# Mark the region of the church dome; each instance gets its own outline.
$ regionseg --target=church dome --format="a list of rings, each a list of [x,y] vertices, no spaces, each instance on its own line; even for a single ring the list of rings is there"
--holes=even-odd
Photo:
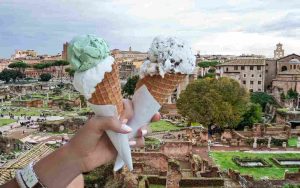
[[[300,64],[300,61],[297,59],[291,59],[289,62],[289,63],[294,64]]]

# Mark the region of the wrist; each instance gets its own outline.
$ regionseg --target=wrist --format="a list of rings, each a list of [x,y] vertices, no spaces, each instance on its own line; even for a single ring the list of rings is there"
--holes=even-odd
[[[74,178],[80,174],[81,174],[79,163],[75,157],[74,157],[70,151],[69,146],[65,145],[55,151],[39,161],[33,166],[34,170],[41,182],[41,183],[47,187],[66,187]]]

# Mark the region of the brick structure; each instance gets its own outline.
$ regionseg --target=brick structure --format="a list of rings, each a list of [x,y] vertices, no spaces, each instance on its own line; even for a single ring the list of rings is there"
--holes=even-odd
[[[172,142],[167,142],[162,146],[161,147],[161,152],[168,156],[169,157],[175,157],[176,159],[180,159],[184,160],[190,153],[192,149],[192,143],[188,141],[170,141]]]
[[[14,106],[29,107],[34,107],[39,108],[43,107],[43,101],[41,100],[27,100],[29,101],[23,100],[25,101],[12,101],[12,105]]]
[[[169,158],[167,156],[160,152],[133,152],[132,155],[134,168],[134,172],[138,174],[157,175],[165,175],[167,174],[168,166],[168,160]]]

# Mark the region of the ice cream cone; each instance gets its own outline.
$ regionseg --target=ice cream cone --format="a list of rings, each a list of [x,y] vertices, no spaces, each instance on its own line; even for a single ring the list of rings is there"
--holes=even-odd
[[[121,88],[119,78],[119,70],[118,65],[117,63],[113,63],[111,72],[106,72],[102,81],[96,85],[95,90],[92,94],[92,96],[88,101],[93,104],[98,105],[116,105],[119,116],[122,113],[123,109],[123,103],[122,99]]]
[[[164,75],[164,79],[162,76],[158,75],[154,75],[152,76],[148,75],[143,78],[139,80],[136,86],[136,90],[142,86],[143,85],[145,85],[153,97],[162,105],[167,102],[168,97],[172,94],[179,84],[183,81],[186,76],[185,74],[170,74],[168,73]]]

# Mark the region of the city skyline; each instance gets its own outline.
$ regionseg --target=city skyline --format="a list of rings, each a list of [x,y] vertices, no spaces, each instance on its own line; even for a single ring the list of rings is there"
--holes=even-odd
[[[299,24],[300,3],[295,0],[282,3],[277,0],[270,1],[230,0],[220,2],[215,0],[209,2],[190,0],[183,2],[178,0],[154,1],[149,2],[134,0],[123,0],[101,1],[91,0],[87,2],[82,0],[72,1],[47,0],[43,1],[27,1],[23,3],[19,0],[2,0],[0,4],[0,58],[8,58],[17,49],[34,49],[40,54],[56,54],[61,52],[63,43],[70,40],[76,35],[90,33],[103,37],[110,45],[111,49],[116,48],[124,50],[131,46],[133,50],[147,51],[153,38],[157,35],[172,35],[182,38],[190,43],[195,53],[199,50],[201,54],[228,54],[232,55],[251,54],[257,54],[272,57],[275,46],[278,42],[282,43],[287,54],[300,52],[300,22]]]

